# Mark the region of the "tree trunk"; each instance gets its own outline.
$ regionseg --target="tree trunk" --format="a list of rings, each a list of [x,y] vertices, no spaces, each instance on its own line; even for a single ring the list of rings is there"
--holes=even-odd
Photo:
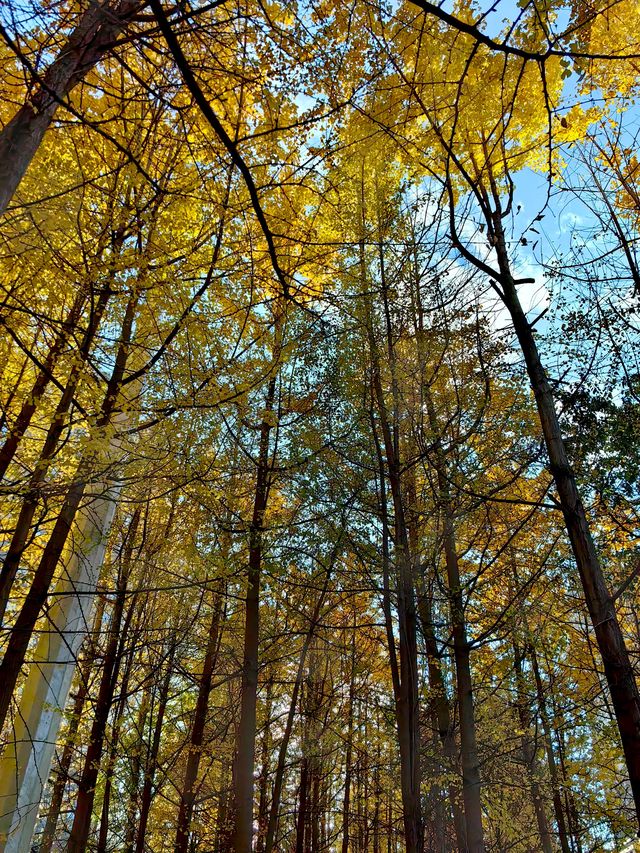
[[[62,323],[59,331],[42,364],[42,368],[37,375],[33,385],[22,406],[0,451],[0,481],[2,480],[25,432],[29,426],[40,401],[44,394],[49,384],[52,371],[71,333],[75,328],[87,299],[87,292],[82,286],[76,294],[73,304]]]
[[[514,278],[511,272],[499,208],[492,219],[501,276],[502,297],[510,315],[525,361],[528,375],[534,394],[553,476],[571,545],[574,554],[593,628],[600,652],[621,739],[635,805],[637,821],[640,827],[640,696],[634,673],[611,595],[607,587],[586,515],[566,449],[550,384],[541,361],[534,334],[520,303]]]
[[[58,733],[77,661],[77,655],[91,620],[91,611],[117,499],[117,492],[113,489],[95,500],[90,507],[82,508],[74,537],[75,548],[56,587],[56,595],[48,613],[48,629],[41,633],[21,695],[19,710],[13,721],[13,736],[0,759],[0,847],[6,842],[5,853],[20,853],[29,848],[43,787],[49,775]]]
[[[50,424],[39,458],[29,482],[28,488],[20,512],[0,573],[0,624],[3,621],[11,590],[27,540],[31,524],[40,499],[40,491],[57,449],[64,428],[65,418],[71,406],[81,373],[82,365],[86,362],[110,294],[110,288],[106,287],[102,290],[79,350],[79,358],[75,360],[65,387]],[[7,454],[17,448],[17,440],[14,448],[7,440],[2,452]],[[6,460],[8,465],[12,456]],[[0,469],[0,480],[3,473]]]
[[[109,753],[104,774],[105,781],[96,853],[108,853],[108,839],[110,812],[114,770],[118,753],[122,723],[127,704],[128,687],[135,655],[135,646],[128,654],[122,677],[122,682],[120,688],[120,694],[112,727],[109,748]]]
[[[169,696],[170,684],[173,673],[173,663],[176,647],[175,642],[171,648],[167,663],[165,679],[160,687],[158,709],[149,756],[145,770],[135,851],[139,853],[143,853],[145,846],[146,831],[153,797],[153,789],[155,774],[157,768],[159,751],[163,725]]]
[[[220,620],[222,609],[222,596],[220,590],[215,592],[212,607],[212,618],[208,639],[190,737],[190,744],[185,775],[180,801],[175,844],[175,853],[187,853],[190,826],[195,800],[196,787],[210,692],[213,673],[215,668],[219,643]]]
[[[523,656],[517,644],[514,639],[514,663],[517,699],[517,710],[520,727],[522,731],[521,739],[523,756],[529,779],[532,800],[535,810],[541,849],[544,853],[553,853],[553,845],[537,771],[536,749],[532,741],[530,730],[530,714],[522,666]]]
[[[126,629],[122,631],[127,585],[139,515],[139,511],[135,512],[128,535],[126,551],[122,562],[109,633],[109,638],[102,667],[102,673],[84,766],[78,785],[78,794],[72,827],[67,846],[68,853],[84,853],[89,835],[96,784],[98,776],[108,718],[113,702],[123,650],[122,645],[127,633]],[[136,603],[134,598],[130,605],[125,625],[128,625]]]
[[[124,853],[133,853],[137,823],[137,817],[139,802],[139,790],[142,767],[143,736],[147,723],[147,719],[149,714],[151,697],[149,688],[145,687],[138,712],[135,727],[137,739],[131,759],[131,770],[129,786],[129,800],[126,815],[126,829],[123,847]]]
[[[530,646],[530,652],[536,687],[538,709],[545,742],[545,748],[552,790],[554,811],[558,832],[558,836],[562,853],[571,853],[562,801],[559,777],[553,745],[552,734],[547,710],[546,697],[536,654],[534,649]]]
[[[344,785],[344,793],[342,811],[342,853],[348,853],[350,842],[350,811],[353,743],[354,724],[353,720],[354,710],[356,659],[356,614],[354,608],[354,618],[352,629],[350,671],[349,693],[347,711],[347,736],[345,758]]]
[[[307,823],[309,792],[309,773],[308,758],[304,756],[301,763],[301,773],[299,791],[299,803],[296,824],[296,834],[295,853],[305,853],[305,848],[304,843],[307,830]]]
[[[382,433],[386,467],[393,503],[397,570],[397,607],[399,634],[398,652],[399,664],[398,676],[395,680],[396,717],[400,754],[401,783],[406,853],[423,853],[423,829],[420,796],[420,748],[417,638],[417,619],[412,569],[401,486],[397,430],[391,428],[380,375],[379,361],[370,321],[368,325],[372,371],[372,389]]]
[[[293,729],[299,693],[301,686],[307,656],[322,609],[327,591],[331,573],[331,567],[329,565],[321,593],[315,606],[310,621],[309,628],[302,646],[286,722],[282,740],[279,748],[272,792],[271,804],[264,847],[265,853],[272,853],[275,844],[279,810],[285,770],[287,751]]]
[[[470,662],[470,647],[467,639],[462,589],[452,521],[449,507],[445,505],[444,512],[444,545],[452,626],[457,696],[460,719],[461,760],[463,776],[463,793],[467,849],[469,853],[484,853],[484,844],[480,790],[479,760],[476,741],[473,689]]]
[[[134,13],[142,4],[137,0],[105,0],[90,4],[73,32],[43,76],[26,104],[21,107],[0,133],[0,216],[5,212],[17,188],[42,141],[60,102],[65,100],[77,83],[100,61]]]
[[[93,469],[95,461],[94,454],[88,456],[80,463],[76,478],[69,488],[60,513],[45,547],[25,600],[11,631],[5,654],[0,669],[0,730],[4,726],[17,680],[22,667],[33,631],[50,590],[50,586],[86,489],[89,478],[96,475]],[[109,381],[97,423],[98,430],[103,429],[112,418],[125,371],[138,296],[133,293],[129,300],[123,321],[122,334],[112,374]],[[112,465],[120,448],[120,443],[116,434],[110,443],[105,462]]]
[[[258,802],[258,828],[256,846],[256,853],[264,853],[265,840],[268,818],[268,790],[269,768],[269,758],[271,747],[271,722],[273,687],[273,677],[270,677],[267,682],[265,705],[265,723],[262,742],[260,780]]]
[[[56,770],[49,809],[38,853],[51,853],[56,834],[56,830],[72,760],[77,747],[75,741],[88,691],[90,671],[95,658],[96,639],[100,631],[104,610],[104,598],[100,597],[94,618],[92,636],[85,662],[80,668],[77,692],[66,735],[65,745]]]
[[[260,428],[260,439],[254,505],[249,534],[249,561],[245,607],[244,654],[243,664],[240,715],[236,744],[235,781],[235,853],[251,853],[253,838],[253,816],[254,776],[259,634],[259,597],[262,554],[262,534],[269,489],[269,439],[272,426],[271,417],[274,406],[276,387],[276,376],[269,381],[265,403],[265,415]]]

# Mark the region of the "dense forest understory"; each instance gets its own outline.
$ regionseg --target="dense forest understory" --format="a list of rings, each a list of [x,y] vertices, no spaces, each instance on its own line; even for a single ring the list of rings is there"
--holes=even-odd
[[[637,0],[397,0],[3,0],[0,17],[0,852],[242,853],[586,853],[639,850],[640,808],[640,171],[640,6]]]

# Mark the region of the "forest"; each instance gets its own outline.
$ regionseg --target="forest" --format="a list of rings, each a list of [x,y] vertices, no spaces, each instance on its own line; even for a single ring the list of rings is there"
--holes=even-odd
[[[630,853],[640,848],[640,2],[629,0],[2,0],[0,18],[0,853],[160,853]]]

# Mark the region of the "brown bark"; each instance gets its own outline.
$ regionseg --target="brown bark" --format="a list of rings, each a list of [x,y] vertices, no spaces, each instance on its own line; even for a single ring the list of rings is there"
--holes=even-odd
[[[154,730],[144,774],[144,778],[136,840],[135,853],[144,853],[147,827],[154,792],[154,781],[158,763],[158,758],[164,720],[169,696],[171,679],[173,672],[173,663],[176,647],[174,642],[171,647],[166,666],[166,672],[165,677],[160,687],[158,699],[158,708]]]
[[[347,711],[347,736],[345,756],[344,785],[344,791],[342,811],[342,853],[348,853],[350,842],[350,812],[353,744],[354,724],[355,673],[356,669],[356,615],[354,610],[354,619],[352,627],[349,692]]]
[[[138,0],[105,0],[100,3],[91,3],[53,62],[41,77],[36,77],[35,72],[30,69],[36,81],[36,85],[27,102],[16,113],[0,132],[0,216],[4,213],[35,154],[38,149],[60,103],[84,77],[103,57],[141,4]]]
[[[133,647],[128,654],[122,677],[119,697],[111,731],[108,757],[104,773],[105,782],[98,836],[96,847],[96,853],[107,853],[111,802],[111,796],[113,788],[113,778],[118,752],[122,724],[127,704],[128,687],[135,655]]]
[[[458,753],[450,703],[447,693],[440,655],[431,613],[431,603],[425,590],[421,590],[418,599],[420,620],[427,658],[431,701],[431,710],[437,731],[446,770],[458,772]],[[449,800],[453,817],[454,829],[458,851],[466,850],[466,828],[464,811],[459,802],[459,786],[451,782],[448,791]]]
[[[22,667],[32,634],[43,606],[46,601],[53,577],[84,494],[89,477],[93,475],[93,458],[87,457],[80,464],[77,477],[68,490],[60,513],[45,547],[22,607],[12,628],[7,647],[0,669],[0,729],[4,726],[17,680]],[[125,313],[120,343],[97,423],[98,430],[104,428],[109,422],[114,411],[125,370],[138,295],[132,294]]]
[[[65,418],[71,406],[78,384],[82,368],[88,357],[90,349],[100,324],[110,293],[109,288],[103,288],[78,351],[79,357],[74,363],[49,427],[39,458],[29,482],[27,491],[0,573],[0,623],[3,621],[11,590],[26,545],[31,524],[40,499],[40,492],[46,476],[58,447],[65,423]],[[6,442],[2,452],[16,451],[12,444],[10,448]]]
[[[129,783],[129,800],[126,813],[127,819],[123,849],[124,853],[133,853],[139,801],[139,794],[140,778],[142,770],[142,754],[144,742],[143,735],[145,730],[150,709],[150,690],[145,687],[136,720],[135,729],[137,737],[131,761],[131,771]]]
[[[258,803],[258,822],[256,846],[257,853],[264,853],[265,840],[268,820],[268,790],[269,768],[269,758],[271,747],[271,734],[273,694],[273,676],[267,680],[265,704],[265,724],[262,738],[261,757],[261,766]]]
[[[308,826],[309,776],[309,763],[307,757],[304,756],[301,763],[301,770],[300,783],[298,797],[298,810],[296,822],[296,830],[295,853],[305,853],[305,838],[307,834]]]
[[[42,369],[39,370],[30,392],[26,397],[6,439],[0,451],[0,482],[3,478],[13,458],[23,436],[28,427],[49,384],[52,372],[68,340],[78,321],[87,298],[86,290],[81,287],[78,291],[72,305],[62,323],[54,341],[42,363]]]
[[[67,845],[67,853],[84,853],[89,835],[96,783],[100,767],[108,717],[113,703],[123,651],[123,643],[128,631],[122,630],[126,596],[126,591],[139,516],[139,511],[135,512],[128,534],[126,549],[121,564],[116,595],[109,633],[109,638],[103,661],[101,679],[96,702],[92,727],[83,770],[78,783],[78,794],[72,827]],[[125,627],[130,622],[135,606],[135,599],[130,605],[125,622]]]
[[[545,853],[553,853],[553,845],[542,792],[538,776],[538,772],[535,747],[532,741],[530,730],[530,712],[525,683],[525,678],[522,667],[523,655],[517,644],[514,640],[514,664],[517,699],[517,710],[519,722],[522,733],[521,738],[523,759],[528,773],[531,796],[535,811],[541,850]]]
[[[371,318],[367,322],[370,348],[373,398],[375,402],[381,431],[385,465],[384,476],[389,480],[393,509],[397,574],[397,610],[399,634],[398,652],[399,670],[395,685],[396,717],[400,754],[401,784],[406,853],[421,853],[423,846],[423,827],[420,796],[420,746],[416,604],[411,560],[401,483],[399,449],[397,391],[393,374],[394,357],[385,287],[383,287],[390,367],[391,366],[394,403],[393,418],[390,417],[382,385],[378,353],[374,337]],[[360,244],[361,268],[364,283],[365,274],[364,245]]]
[[[180,802],[175,843],[175,853],[187,853],[191,820],[195,802],[197,777],[200,763],[207,712],[213,674],[215,669],[219,644],[220,619],[222,610],[222,596],[219,590],[213,595],[212,616],[202,672],[200,677],[198,695],[191,729],[189,750]]]
[[[265,853],[272,853],[275,845],[279,810],[285,770],[287,751],[293,729],[299,694],[301,688],[308,651],[313,640],[316,627],[324,602],[330,578],[331,570],[331,565],[327,572],[321,593],[315,606],[300,654],[294,685],[282,739],[280,744],[274,778],[271,801],[264,848]]]
[[[552,790],[554,813],[556,821],[560,845],[562,853],[570,853],[571,849],[569,842],[564,814],[558,770],[555,755],[545,693],[536,653],[534,649],[530,647],[530,656],[535,679],[538,709],[545,742],[545,748]]]
[[[274,407],[276,387],[276,376],[269,381],[265,403],[266,415],[261,424],[254,505],[249,534],[249,560],[245,606],[245,623],[240,715],[236,744],[236,754],[234,779],[235,789],[234,805],[235,809],[235,853],[251,853],[253,837],[253,816],[254,774],[258,669],[259,627],[259,598],[262,555],[262,539],[264,516],[267,506],[269,487],[269,440],[272,426],[270,417]]]
[[[570,463],[558,417],[553,392],[541,360],[532,326],[528,321],[519,300],[516,283],[511,272],[502,222],[502,213],[496,193],[496,211],[490,219],[500,271],[501,296],[509,312],[525,361],[530,382],[535,398],[553,477],[595,635],[600,653],[620,735],[635,805],[637,821],[640,827],[640,694],[613,601],[607,586],[585,511],[578,489],[575,475]]]

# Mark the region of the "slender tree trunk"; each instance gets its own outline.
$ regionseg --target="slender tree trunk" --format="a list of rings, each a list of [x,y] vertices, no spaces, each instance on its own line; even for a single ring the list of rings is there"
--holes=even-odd
[[[153,790],[155,775],[158,764],[158,758],[163,726],[169,695],[171,679],[173,674],[173,663],[176,647],[173,643],[167,662],[167,667],[164,682],[160,685],[158,708],[151,746],[144,774],[144,781],[142,793],[135,851],[139,853],[143,853],[145,846],[146,831],[153,797]]]
[[[352,627],[349,692],[347,711],[347,736],[345,758],[344,785],[344,793],[342,811],[342,853],[348,853],[350,842],[350,819],[351,797],[352,762],[354,725],[353,717],[354,713],[355,682],[356,664],[356,614],[354,609],[354,619]]]
[[[479,760],[476,741],[473,689],[470,662],[469,644],[467,640],[462,589],[453,528],[448,508],[445,508],[444,529],[444,545],[450,603],[456,675],[457,696],[460,718],[461,759],[463,775],[463,793],[467,848],[470,853],[484,853],[484,844],[480,790]]]
[[[133,853],[139,803],[139,796],[140,778],[142,770],[142,762],[143,738],[150,710],[150,703],[151,699],[149,689],[145,687],[138,712],[135,730],[137,736],[131,762],[131,772],[129,786],[129,799],[126,816],[126,829],[123,849],[124,853]]]
[[[55,411],[25,496],[14,532],[5,557],[0,575],[0,624],[3,620],[12,587],[26,545],[31,524],[40,499],[40,491],[57,449],[64,427],[66,416],[71,406],[81,374],[82,366],[87,360],[92,344],[99,327],[110,292],[107,287],[101,293],[80,347],[78,359],[74,362],[66,385]],[[9,439],[3,449],[3,453],[15,452],[18,442],[9,446]],[[7,465],[12,457],[7,457]],[[3,473],[0,469],[0,480]]]
[[[372,369],[372,387],[382,434],[386,468],[393,502],[397,572],[397,606],[399,637],[398,649],[399,673],[395,686],[396,694],[396,716],[400,754],[400,768],[406,848],[408,853],[421,853],[423,846],[423,828],[420,797],[420,746],[417,637],[417,619],[412,568],[403,501],[398,453],[399,439],[396,426],[391,424],[382,386],[377,350],[370,319],[368,328]],[[363,245],[361,245],[361,267],[364,273]]]
[[[450,704],[447,694],[440,653],[439,654],[431,610],[431,603],[424,589],[418,597],[418,602],[420,618],[427,656],[432,712],[437,729],[446,770],[459,774],[458,755]],[[465,851],[467,846],[465,815],[459,801],[459,786],[452,781],[448,787],[449,796],[458,851]]]
[[[104,599],[100,597],[93,622],[93,632],[85,662],[79,667],[78,687],[66,735],[65,745],[56,770],[50,805],[38,853],[51,853],[56,834],[56,830],[72,760],[77,748],[75,741],[88,692],[90,671],[95,657],[96,639],[99,634],[104,612]]]
[[[190,827],[195,801],[196,785],[202,750],[203,739],[212,679],[216,664],[219,641],[220,620],[222,609],[222,596],[219,590],[214,594],[211,624],[208,639],[190,737],[190,744],[180,802],[175,843],[175,853],[187,853]]]
[[[25,399],[8,435],[0,451],[0,481],[2,480],[25,432],[29,426],[40,401],[49,385],[51,374],[65,346],[81,315],[83,307],[87,300],[87,291],[81,287],[78,291],[71,307],[62,323],[54,341],[42,363],[42,368],[38,373],[30,392]]]
[[[304,844],[307,828],[307,823],[309,792],[309,773],[308,758],[304,756],[301,763],[301,771],[299,791],[299,802],[296,826],[296,834],[295,853],[305,853],[305,848]]]
[[[259,598],[262,555],[262,534],[269,489],[269,439],[272,426],[271,417],[274,406],[276,387],[276,376],[269,381],[265,403],[266,415],[261,424],[256,486],[253,512],[249,535],[249,561],[245,607],[244,651],[241,696],[240,718],[236,744],[235,780],[235,853],[251,853],[253,838],[253,809],[257,690],[258,671],[259,625]]]
[[[41,143],[60,102],[64,101],[73,88],[103,57],[123,28],[141,4],[138,0],[104,0],[104,2],[91,3],[53,62],[39,80],[27,103],[21,107],[0,133],[0,216],[4,213],[11,199]]]
[[[573,471],[568,456],[558,417],[553,392],[541,360],[533,330],[522,308],[510,267],[502,221],[502,213],[499,205],[492,220],[501,279],[503,301],[509,312],[524,357],[529,378],[535,397],[550,464],[571,545],[576,561],[589,613],[601,656],[619,730],[635,804],[637,820],[640,827],[640,694],[613,601],[607,586]]]
[[[121,631],[123,620],[126,597],[126,591],[139,515],[139,510],[134,515],[128,537],[126,553],[123,558],[120,573],[109,634],[109,638],[103,661],[102,675],[98,692],[92,727],[83,770],[78,785],[78,794],[73,823],[67,846],[68,853],[83,853],[86,847],[90,829],[96,784],[98,776],[108,718],[113,702],[123,649],[122,644],[127,631]],[[134,598],[129,607],[126,624],[130,621],[136,603]]]
[[[535,810],[541,849],[544,853],[553,853],[553,845],[537,770],[536,750],[531,738],[530,727],[530,713],[525,684],[525,678],[522,667],[523,655],[514,639],[514,663],[517,699],[517,710],[520,727],[522,731],[522,752],[529,779],[532,800]]]
[[[69,488],[61,510],[45,548],[22,607],[12,628],[6,651],[0,669],[0,729],[4,726],[17,680],[22,667],[32,634],[43,606],[48,596],[52,580],[86,489],[89,478],[96,473],[92,470],[95,460],[88,456],[80,464],[76,479]],[[125,370],[138,295],[134,294],[130,298],[123,323],[121,342],[119,346],[112,375],[109,381],[96,427],[102,430],[110,421],[114,411]],[[109,451],[118,449],[118,443],[113,441]]]
[[[271,747],[271,722],[273,687],[273,680],[271,676],[267,682],[265,705],[265,724],[262,741],[261,758],[261,767],[258,802],[258,826],[256,846],[257,853],[263,853],[268,819],[268,790],[269,768],[269,758]]]
[[[117,704],[115,716],[112,727],[109,748],[109,753],[104,773],[105,781],[96,853],[107,853],[112,788],[114,772],[119,749],[121,727],[127,704],[127,694],[134,658],[134,649],[128,654],[122,677],[122,681],[120,689],[120,697]]]
[[[272,853],[275,845],[278,817],[286,763],[287,751],[293,729],[299,693],[302,683],[307,656],[324,603],[331,574],[331,567],[329,565],[321,593],[316,603],[310,620],[309,627],[301,651],[290,703],[282,739],[280,744],[272,791],[271,804],[264,847],[265,853]]]
[[[77,661],[78,654],[87,629],[117,498],[117,492],[112,488],[88,507],[81,509],[74,533],[75,550],[69,555],[64,572],[58,580],[53,601],[47,613],[46,629],[41,632],[21,693],[19,707],[12,722],[13,736],[5,748],[0,761],[0,848],[4,844],[6,853],[20,853],[30,845],[43,787],[49,775],[58,733]]]
[[[571,853],[562,801],[559,777],[553,744],[552,735],[547,708],[546,697],[536,654],[534,649],[530,646],[529,650],[535,681],[539,716],[541,721],[553,798],[554,813],[558,831],[558,837],[562,853]]]

